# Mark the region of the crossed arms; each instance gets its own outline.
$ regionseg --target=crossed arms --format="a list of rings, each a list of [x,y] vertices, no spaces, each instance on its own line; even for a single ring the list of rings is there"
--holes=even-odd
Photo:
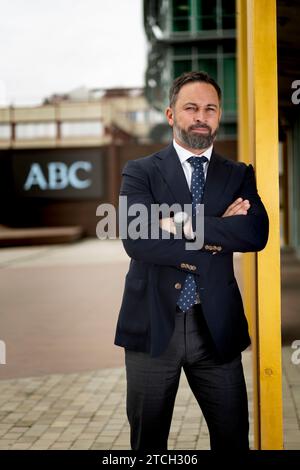
[[[248,199],[237,198],[232,204],[228,206],[222,217],[226,217],[240,215],[247,215],[248,211],[250,208],[250,203]],[[170,233],[176,234],[176,227],[173,218],[164,218],[160,220],[160,227],[164,230],[168,231]],[[187,239],[193,239],[194,236],[191,219],[190,219],[184,224],[183,228],[184,234]]]
[[[253,166],[245,166],[245,173],[240,189],[239,197],[227,208],[221,217],[209,216],[204,216],[204,244],[218,245],[222,247],[222,253],[260,251],[265,247],[268,237],[268,217],[265,209],[257,192]],[[183,263],[196,265],[195,274],[200,273],[201,267],[211,255],[203,249],[190,251],[185,248],[186,240],[173,238],[173,221],[169,219],[162,219],[159,230],[161,235],[162,229],[170,231],[170,239],[155,239],[151,238],[143,239],[139,238],[134,240],[128,237],[122,240],[127,253],[131,258],[158,265],[168,265],[185,270],[182,266]],[[123,177],[120,195],[127,197],[128,207],[137,203],[142,204],[147,207],[149,215],[151,212],[151,204],[155,204],[151,190],[148,173],[141,167],[138,161],[129,161],[123,171]],[[148,219],[149,227],[152,221]],[[127,221],[130,222],[130,216]]]

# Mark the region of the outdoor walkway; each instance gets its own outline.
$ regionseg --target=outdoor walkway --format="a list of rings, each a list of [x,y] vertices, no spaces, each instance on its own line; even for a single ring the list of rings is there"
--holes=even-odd
[[[5,249],[0,251],[0,338],[7,343],[7,364],[0,367],[0,449],[129,449],[129,429],[125,410],[126,394],[126,384],[122,348],[115,347],[112,343],[117,311],[128,261],[118,241],[101,242],[93,240],[65,246]],[[183,372],[176,400],[169,442],[169,449],[209,449],[208,429]],[[300,449],[300,367],[291,362],[291,337],[286,343],[283,350],[283,376],[285,449]],[[251,350],[242,353],[249,399],[251,427],[250,437],[253,443],[252,418]],[[292,298],[295,303],[296,279],[300,279],[300,263],[295,263],[292,257],[287,257],[286,263],[292,263]],[[289,284],[289,268],[284,273],[285,289]],[[283,305],[290,309],[287,298],[283,298]],[[299,330],[295,329],[295,339],[300,339]]]

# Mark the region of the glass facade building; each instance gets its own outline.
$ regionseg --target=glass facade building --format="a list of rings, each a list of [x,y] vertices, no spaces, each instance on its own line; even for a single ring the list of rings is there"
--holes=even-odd
[[[236,116],[237,112],[236,93],[236,55],[235,0],[144,0],[144,14],[145,28],[150,47],[148,55],[148,66],[146,74],[146,93],[149,100],[157,109],[164,109],[168,102],[168,91],[171,81],[184,72],[195,70],[203,70],[210,74],[220,85],[223,93],[223,116],[220,137],[226,138],[236,138]]]

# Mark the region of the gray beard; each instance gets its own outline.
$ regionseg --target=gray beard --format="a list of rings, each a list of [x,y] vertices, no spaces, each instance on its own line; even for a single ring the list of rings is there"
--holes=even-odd
[[[194,134],[181,128],[174,122],[174,129],[177,136],[179,140],[185,144],[190,148],[200,150],[205,149],[211,146],[217,134],[217,129],[213,134],[209,128],[209,134],[205,135]]]

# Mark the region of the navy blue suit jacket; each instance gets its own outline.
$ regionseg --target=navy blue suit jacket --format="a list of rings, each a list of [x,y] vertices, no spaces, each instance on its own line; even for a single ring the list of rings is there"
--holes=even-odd
[[[195,277],[200,295],[203,313],[215,345],[222,360],[227,361],[233,358],[250,344],[247,321],[245,317],[241,295],[234,275],[233,264],[233,252],[255,252],[264,249],[268,238],[268,216],[257,191],[253,166],[225,159],[213,151],[207,173],[203,199],[205,215],[204,220],[204,244],[201,250],[186,250],[186,240],[173,237],[169,239],[123,239],[124,248],[131,259],[129,270],[126,276],[124,292],[115,335],[115,344],[132,350],[149,352],[152,357],[160,355],[166,348],[174,330],[176,305],[180,292],[178,285],[183,285],[187,274],[192,272]],[[151,204],[161,204],[166,203],[170,206],[175,203],[186,204],[192,204],[191,194],[178,156],[172,144],[161,151],[149,156],[127,162],[124,168],[120,195],[127,196],[128,207],[136,203],[142,203],[150,209]],[[239,197],[250,200],[251,206],[247,215],[221,217],[229,205]]]

